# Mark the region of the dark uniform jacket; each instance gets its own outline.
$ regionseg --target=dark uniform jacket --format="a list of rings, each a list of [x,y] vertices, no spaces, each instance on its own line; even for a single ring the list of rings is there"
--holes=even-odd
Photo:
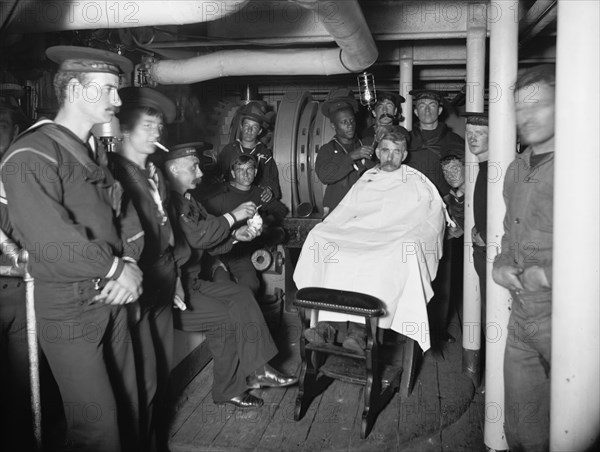
[[[442,197],[448,194],[450,187],[445,180],[440,163],[441,159],[449,155],[454,155],[463,158],[465,150],[465,142],[461,137],[453,132],[443,123],[439,123],[437,128],[433,130],[422,130],[418,127],[414,128],[411,132],[408,156],[404,163],[416,169],[428,177],[438,189]]]
[[[488,168],[488,161],[483,162],[479,162],[479,171],[475,182],[473,206],[474,218],[474,226],[481,237],[487,244],[487,190]]]
[[[92,160],[90,147],[66,128],[48,121],[45,125],[37,125],[24,132],[9,149],[2,162],[2,179],[9,207],[9,217],[14,229],[15,238],[28,250],[30,257],[30,271],[37,282],[54,283],[70,283],[102,278],[118,278],[124,266],[123,255],[137,260],[143,246],[143,235],[138,218],[133,208],[121,205],[122,189],[105,166],[99,166]]]
[[[171,191],[170,212],[172,220],[175,225],[176,245],[176,261],[183,271],[182,279],[189,282],[196,275],[200,272],[202,256],[206,250],[212,255],[217,255],[229,252],[233,246],[233,238],[230,231],[231,227],[230,223],[225,216],[216,217],[209,214],[203,206],[188,193],[182,196],[179,192]]]
[[[366,170],[375,166],[374,162],[366,159],[355,161],[349,156],[349,152],[362,145],[362,143],[359,139],[355,139],[354,143],[346,148],[334,137],[332,140],[320,148],[317,154],[315,166],[315,170],[320,181],[327,186],[325,190],[323,201],[324,207],[328,207],[332,210],[336,207],[354,184],[362,175]]]
[[[261,141],[253,148],[244,148],[239,140],[236,141],[228,144],[222,149],[217,158],[217,166],[219,171],[227,182],[231,180],[231,165],[236,158],[243,154],[253,155],[256,160],[258,172],[254,182],[257,186],[270,187],[275,198],[280,199],[281,197],[278,169],[271,150],[266,147]]]
[[[136,164],[119,154],[109,153],[110,168],[115,177],[122,185],[125,192],[123,197],[124,201],[132,202],[137,212],[145,234],[145,245],[139,261],[140,269],[150,265],[171,248],[169,240],[173,233],[172,227],[167,214],[168,194],[165,179],[160,170],[156,167],[159,194],[163,204],[163,212],[161,213],[151,194],[152,187],[149,181],[150,176],[148,169],[142,169]]]
[[[448,212],[450,216],[457,226],[464,231],[464,219],[465,221],[464,204],[465,197],[464,193],[458,197],[454,189],[450,189],[449,193],[443,198],[446,204]]]
[[[167,204],[167,197],[168,193],[164,177],[158,168],[152,163],[148,163],[148,167],[152,166],[156,174],[150,183],[150,170],[141,168],[136,164],[121,155],[110,153],[109,159],[114,176],[122,184],[124,191],[123,200],[133,204],[140,219],[145,235],[145,245],[138,264],[144,275],[143,286],[143,293],[139,301],[142,307],[159,306],[172,303],[178,271],[173,255],[174,233],[168,217]],[[161,210],[152,194],[155,185],[161,201]]]

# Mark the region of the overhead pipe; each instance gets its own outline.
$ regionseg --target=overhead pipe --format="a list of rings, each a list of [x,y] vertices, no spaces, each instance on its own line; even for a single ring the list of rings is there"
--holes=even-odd
[[[315,9],[318,18],[329,34],[333,37],[339,48],[330,49],[240,50],[222,51],[183,60],[172,60],[154,61],[148,64],[148,73],[153,81],[160,84],[182,84],[199,82],[225,76],[280,75],[327,75],[358,72],[370,67],[377,59],[379,53],[357,0],[310,0],[296,2],[303,7]]]
[[[172,0],[167,2],[147,1],[113,0],[109,2],[81,0],[50,2],[31,0],[22,0],[17,2],[14,16],[7,28],[8,33],[48,32],[70,30],[97,29],[103,28],[110,29],[150,26],[191,24],[216,20],[240,11],[250,0],[221,0],[217,2],[213,0]]]

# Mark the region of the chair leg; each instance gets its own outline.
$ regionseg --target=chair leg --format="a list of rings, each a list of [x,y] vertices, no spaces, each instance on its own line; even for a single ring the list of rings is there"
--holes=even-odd
[[[421,354],[421,350],[417,342],[410,338],[406,337],[403,345],[404,349],[402,365],[401,390],[401,397],[406,398],[411,394],[417,372],[418,363]]]
[[[323,361],[320,353],[306,349],[307,341],[302,334],[299,341],[300,347],[301,367],[299,376],[298,389],[295,406],[294,417],[296,421],[302,419],[313,399],[325,389],[334,379],[319,374],[319,364]],[[304,330],[310,326],[310,319],[305,309],[300,308],[299,313]]]
[[[381,391],[381,378],[379,374],[378,350],[377,337],[377,318],[370,318],[367,324],[367,344],[365,352],[366,358],[365,364],[366,370],[366,380],[364,390],[364,408],[362,418],[360,437],[363,439],[370,433],[378,410],[377,404]]]

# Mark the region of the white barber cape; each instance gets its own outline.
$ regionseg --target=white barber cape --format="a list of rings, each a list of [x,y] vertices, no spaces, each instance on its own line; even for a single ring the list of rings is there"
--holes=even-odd
[[[366,293],[383,300],[387,313],[379,319],[379,327],[396,331],[417,341],[424,352],[430,348],[430,340],[427,305],[433,294],[431,283],[435,277],[443,248],[442,244],[445,225],[445,206],[437,190],[427,177],[415,169],[402,165],[397,171],[387,172],[374,168],[365,172],[340,203],[324,221],[313,228],[303,246],[294,274],[294,280],[299,289],[312,286]],[[350,321],[364,323],[364,317],[320,311],[318,321]]]

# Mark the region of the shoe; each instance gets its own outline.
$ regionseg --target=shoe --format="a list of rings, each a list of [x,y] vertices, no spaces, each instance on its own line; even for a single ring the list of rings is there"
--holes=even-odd
[[[230,404],[236,407],[241,409],[256,408],[263,406],[264,402],[261,398],[255,396],[249,393],[249,391],[245,391],[240,395],[223,402],[218,402],[218,404]]]
[[[357,336],[347,336],[345,340],[343,341],[342,346],[344,348],[359,353],[364,353],[366,346],[366,342],[364,338]]]
[[[342,344],[342,347],[359,353],[363,353],[366,348],[366,328],[362,325],[353,322],[349,322],[348,328],[347,335]]]
[[[261,374],[255,373],[247,377],[247,384],[248,388],[256,389],[266,387],[277,388],[290,386],[295,384],[298,382],[298,378],[294,376],[288,376],[281,373],[266,364]]]
[[[335,342],[336,331],[335,328],[326,322],[318,322],[316,327],[309,328],[302,333],[305,339],[312,343],[318,344],[333,343]]]

